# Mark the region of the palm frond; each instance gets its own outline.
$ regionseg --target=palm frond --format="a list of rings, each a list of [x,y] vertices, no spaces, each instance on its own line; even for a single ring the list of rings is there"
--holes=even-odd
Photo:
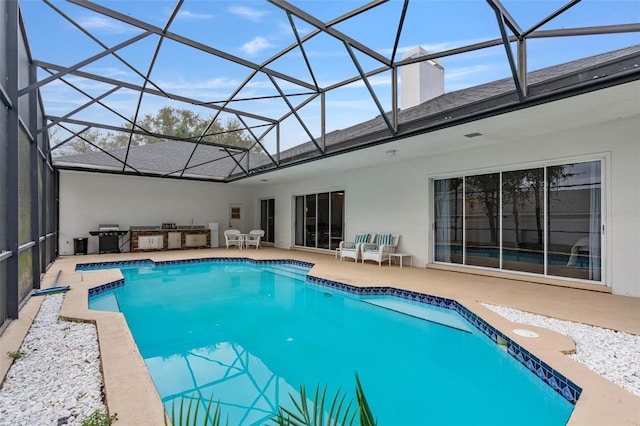
[[[375,420],[372,413],[365,396],[359,377],[357,373],[355,373],[356,385],[356,396],[358,404],[360,415],[360,426],[375,426],[377,422]]]

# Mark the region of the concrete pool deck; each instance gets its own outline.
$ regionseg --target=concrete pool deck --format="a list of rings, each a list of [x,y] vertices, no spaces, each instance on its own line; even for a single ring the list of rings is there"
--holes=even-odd
[[[43,288],[55,285],[71,285],[71,291],[67,292],[60,314],[60,319],[95,323],[98,332],[105,391],[105,400],[110,413],[118,413],[118,425],[163,425],[163,406],[122,314],[88,310],[88,289],[121,278],[119,270],[75,271],[76,264],[81,263],[150,259],[156,261],[214,257],[244,257],[254,259],[294,259],[315,264],[310,274],[320,278],[358,286],[386,286],[454,299],[584,389],[569,421],[571,425],[623,425],[640,424],[640,398],[614,384],[565,355],[576,350],[573,341],[569,338],[538,327],[517,325],[484,307],[481,303],[505,306],[541,315],[640,335],[640,298],[618,296],[607,293],[533,283],[524,280],[517,280],[441,270],[358,263],[348,260],[340,261],[331,254],[269,248],[244,250],[220,248],[180,251],[110,254],[60,257],[49,269],[43,280]],[[0,378],[4,377],[12,361],[5,353],[18,350],[43,298],[33,297],[22,307],[18,320],[12,322],[0,338]],[[531,339],[512,333],[515,328],[525,328],[541,334],[539,339]]]

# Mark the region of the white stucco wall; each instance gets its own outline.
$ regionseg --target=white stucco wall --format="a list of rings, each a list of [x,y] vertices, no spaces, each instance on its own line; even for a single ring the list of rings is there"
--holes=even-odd
[[[169,222],[204,225],[213,221],[220,221],[221,231],[227,227],[229,203],[244,205],[247,230],[259,224],[259,199],[275,197],[275,246],[287,249],[293,245],[293,196],[336,190],[346,190],[345,221],[346,237],[352,237],[357,231],[388,232],[400,234],[400,251],[412,253],[414,265],[424,267],[429,261],[431,226],[429,177],[504,169],[599,158],[604,160],[604,188],[606,197],[605,238],[605,280],[615,294],[640,297],[640,124],[637,116],[629,119],[585,126],[575,130],[490,142],[475,141],[465,150],[403,160],[400,147],[398,158],[386,159],[386,165],[337,172],[332,170],[326,174],[275,184],[223,184],[73,172],[62,172],[60,186],[60,254],[72,254],[74,237],[85,236],[100,223],[119,223],[124,230],[133,225],[149,225]],[[89,252],[97,252],[97,237],[89,240]],[[429,135],[417,136],[427,143]]]
[[[257,197],[276,197],[276,245],[285,249],[293,245],[293,196],[342,189],[346,191],[345,231],[348,238],[360,231],[397,233],[401,235],[399,250],[413,254],[414,265],[425,266],[429,260],[431,219],[428,181],[430,177],[476,171],[502,170],[535,164],[542,165],[563,160],[569,161],[600,158],[604,160],[604,187],[607,200],[605,224],[606,282],[616,294],[640,296],[640,181],[640,124],[637,117],[630,119],[583,127],[576,130],[515,140],[449,153],[390,163],[383,167],[378,166],[339,173],[332,171],[325,176],[317,176],[304,180],[261,187]]]
[[[206,226],[210,222],[220,222],[219,241],[224,243],[223,230],[228,228],[229,214],[229,204],[242,205],[244,210],[243,230],[247,231],[257,226],[257,198],[253,189],[232,184],[221,184],[192,181],[78,172],[72,171],[61,171],[60,176],[60,218],[59,255],[73,254],[73,237],[89,237],[88,252],[95,254],[98,250],[98,237],[90,237],[89,231],[97,229],[99,224],[112,223],[120,224],[121,229],[127,229],[131,226],[160,225],[164,222],[172,222],[181,225],[202,225]]]

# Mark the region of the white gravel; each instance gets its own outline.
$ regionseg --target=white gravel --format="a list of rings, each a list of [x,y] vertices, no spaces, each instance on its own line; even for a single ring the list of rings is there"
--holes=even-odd
[[[62,321],[57,321],[63,298],[63,294],[47,295],[20,349],[21,357],[13,363],[0,390],[0,425],[48,426],[79,425],[96,410],[106,413],[102,395],[102,385],[96,327],[92,324]]]
[[[554,331],[572,338],[576,344],[576,354],[569,356],[614,383],[640,397],[640,336],[568,321],[560,320],[530,313],[506,307],[484,304],[488,308],[509,320],[518,323],[536,326]]]

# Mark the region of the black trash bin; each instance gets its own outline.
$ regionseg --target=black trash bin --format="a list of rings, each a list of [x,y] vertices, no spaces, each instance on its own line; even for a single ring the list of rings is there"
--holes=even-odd
[[[84,237],[85,238],[74,238],[74,254],[81,254],[86,255],[87,253],[88,238]]]

